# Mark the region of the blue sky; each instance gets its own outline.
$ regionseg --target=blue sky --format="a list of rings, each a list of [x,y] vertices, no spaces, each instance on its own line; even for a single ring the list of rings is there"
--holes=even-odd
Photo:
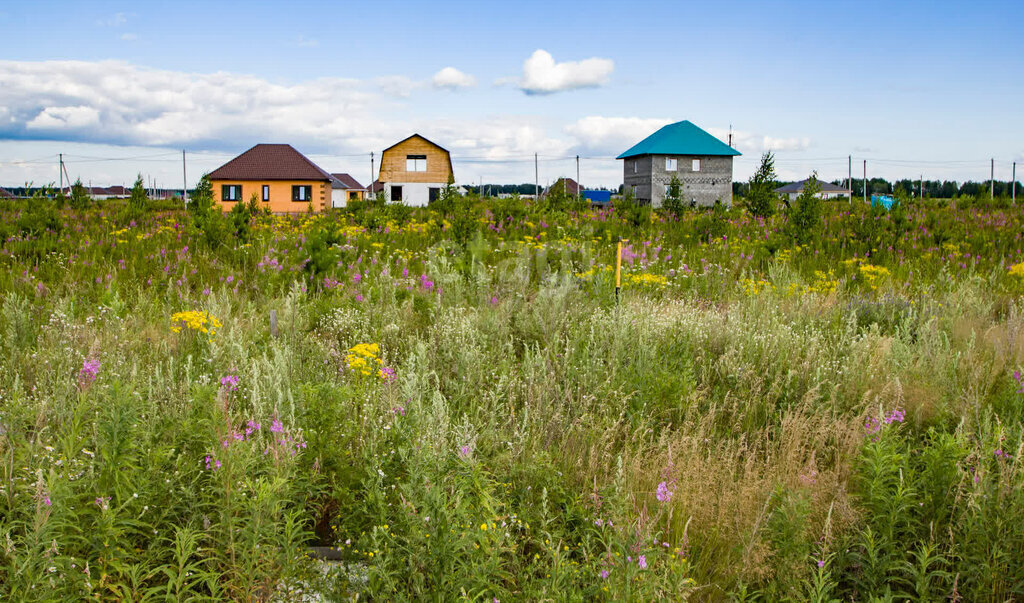
[[[349,171],[361,181],[369,180],[369,155],[416,131],[451,149],[460,182],[532,182],[534,152],[541,155],[541,183],[575,173],[574,155],[581,154],[584,185],[615,186],[621,183],[621,165],[611,158],[663,124],[686,118],[724,139],[731,123],[739,151],[734,178],[747,179],[763,150],[774,150],[782,178],[800,179],[816,169],[823,179],[844,178],[852,154],[855,175],[866,158],[870,176],[986,180],[989,157],[996,160],[996,178],[1009,179],[1011,161],[1024,162],[1024,46],[1020,34],[1024,2],[526,2],[346,3],[314,2],[38,2],[0,4],[4,41],[0,56],[0,184],[56,181],[56,153],[66,153],[70,175],[95,184],[124,183],[139,171],[169,186],[180,186],[180,164],[172,152],[188,149],[191,181],[257,142],[289,142],[330,171]]]

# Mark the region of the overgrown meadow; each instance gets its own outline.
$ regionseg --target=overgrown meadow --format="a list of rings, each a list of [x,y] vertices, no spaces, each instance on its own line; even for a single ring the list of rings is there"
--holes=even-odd
[[[1000,202],[902,203],[892,213],[849,202],[825,205],[820,218],[795,229],[786,211],[762,220],[735,208],[662,214],[623,203],[617,211],[560,208],[511,200],[461,200],[444,211],[367,204],[344,212],[276,218],[241,209],[225,217],[111,202],[83,209],[58,209],[38,198],[0,208],[0,598],[13,601],[146,600],[529,600],[1000,601],[1024,599],[1024,487],[1021,368],[1024,363],[1024,213]],[[622,288],[617,304],[613,269],[617,240],[624,242]],[[340,560],[326,564],[310,555],[311,547],[334,547]]]

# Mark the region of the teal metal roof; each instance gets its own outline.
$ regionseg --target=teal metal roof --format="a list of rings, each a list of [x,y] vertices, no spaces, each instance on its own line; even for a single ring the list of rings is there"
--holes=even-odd
[[[664,126],[617,157],[621,159],[642,155],[690,155],[713,156],[736,156],[742,154],[689,121],[685,120]]]

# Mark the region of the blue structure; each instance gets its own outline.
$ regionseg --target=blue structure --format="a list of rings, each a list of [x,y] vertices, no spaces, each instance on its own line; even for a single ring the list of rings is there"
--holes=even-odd
[[[611,198],[611,191],[601,190],[583,190],[582,193],[583,198],[588,200],[593,204],[606,204],[610,202]]]
[[[873,207],[881,205],[886,211],[890,210],[895,203],[894,197],[887,195],[882,195],[872,194],[871,199],[871,206]]]

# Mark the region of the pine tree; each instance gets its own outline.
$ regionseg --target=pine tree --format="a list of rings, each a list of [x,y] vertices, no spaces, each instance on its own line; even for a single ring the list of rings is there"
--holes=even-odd
[[[148,199],[141,174],[139,174],[132,188],[129,199],[129,209],[134,213],[145,211],[146,205]]]

